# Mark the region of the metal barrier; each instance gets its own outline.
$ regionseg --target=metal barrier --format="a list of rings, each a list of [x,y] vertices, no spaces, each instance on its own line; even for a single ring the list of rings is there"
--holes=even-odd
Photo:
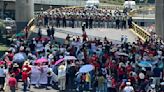
[[[29,31],[33,25],[34,27],[35,19],[36,18],[32,18],[28,23],[27,25],[28,29]]]
[[[146,42],[144,41],[148,40],[151,35],[151,34],[146,31],[142,28],[133,22],[132,23],[132,27],[131,31],[136,35],[143,41]]]

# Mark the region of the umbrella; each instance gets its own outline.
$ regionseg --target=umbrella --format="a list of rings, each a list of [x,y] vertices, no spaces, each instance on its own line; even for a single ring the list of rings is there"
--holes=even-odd
[[[125,53],[121,52],[117,52],[116,54],[120,56],[124,56],[128,57],[129,55]]]
[[[25,53],[18,53],[14,55],[13,60],[15,62],[20,63],[25,61],[27,57]]]
[[[63,61],[64,61],[64,58],[63,58],[59,59],[59,60],[55,62],[55,65],[57,65]]]
[[[3,65],[4,63],[4,61],[0,61],[0,65]]]
[[[65,55],[64,60],[76,60],[76,57],[74,56],[66,56]]]
[[[51,39],[47,37],[41,37],[40,40],[38,36],[36,39],[36,40],[45,41],[47,41]]]
[[[41,58],[39,59],[38,59],[34,62],[37,63],[45,63],[49,61],[45,58]]]
[[[16,37],[21,37],[25,35],[24,33],[18,33],[17,32]]]
[[[141,67],[152,67],[151,63],[147,61],[141,61],[141,62],[137,64]]]
[[[94,68],[94,66],[90,64],[86,64],[88,65],[84,65],[79,69],[79,73],[86,73],[92,71]]]

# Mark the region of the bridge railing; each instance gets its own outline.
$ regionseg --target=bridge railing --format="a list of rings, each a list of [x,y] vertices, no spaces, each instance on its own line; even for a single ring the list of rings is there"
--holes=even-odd
[[[133,22],[132,23],[132,32],[136,35],[143,41],[144,41],[148,40],[151,35],[150,33],[145,30],[144,29]]]
[[[33,18],[28,22],[27,26],[29,31],[33,30],[33,29],[35,26],[35,18]]]

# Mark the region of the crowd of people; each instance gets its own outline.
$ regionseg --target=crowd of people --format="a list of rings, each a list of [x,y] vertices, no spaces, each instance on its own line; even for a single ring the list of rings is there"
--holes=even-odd
[[[86,8],[78,7],[80,8],[75,8],[71,7],[73,8],[56,8],[54,9],[50,12],[44,13],[37,16],[38,22],[39,20],[38,25],[52,25],[58,27],[70,27],[74,28],[77,27],[81,27],[82,23],[84,22],[86,24],[86,28],[90,28],[88,29],[95,28],[119,28],[117,29],[123,28],[127,28],[127,24],[131,24],[129,23],[133,20],[127,16],[127,12],[125,11],[121,11],[117,9],[115,10],[111,10],[103,8]]]
[[[59,43],[55,38],[54,40],[54,33],[53,35],[49,28],[46,33],[51,32],[46,37],[42,36],[41,32],[35,37],[31,39],[27,40],[23,37],[19,37],[13,40],[11,45],[9,49],[2,58],[0,62],[0,81],[1,89],[2,91],[5,83],[5,81],[10,88],[11,92],[15,92],[18,88],[18,84],[21,79],[23,82],[23,86],[22,88],[24,92],[30,89],[30,85],[35,84],[36,87],[43,87],[43,84],[48,90],[50,86],[55,87],[60,90],[70,91],[71,92],[75,91],[80,92],[86,91],[101,92],[164,92],[164,57],[164,46],[162,42],[158,40],[154,33],[147,41],[143,42],[139,39],[136,42],[130,43],[126,41],[118,44],[108,41],[107,37],[104,37],[104,40],[96,39],[89,39],[84,29],[83,31],[82,40],[80,37],[74,38],[73,37],[71,41],[71,36],[69,35],[64,39],[63,43]],[[93,67],[90,71],[84,72],[80,71],[81,68],[86,65],[94,66]],[[65,12],[69,10],[71,13],[72,10],[66,9]],[[60,10],[64,12],[65,9]],[[6,77],[9,80],[5,80]],[[75,9],[74,11],[79,11]],[[72,14],[73,16],[77,14]],[[58,12],[59,10],[55,10]]]

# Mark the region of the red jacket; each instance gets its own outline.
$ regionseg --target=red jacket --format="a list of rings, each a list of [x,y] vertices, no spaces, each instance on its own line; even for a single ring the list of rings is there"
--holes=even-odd
[[[8,83],[10,87],[15,87],[17,82],[16,79],[17,78],[11,77],[8,79]]]
[[[28,75],[28,73],[26,72],[22,72],[22,81],[27,81]]]

